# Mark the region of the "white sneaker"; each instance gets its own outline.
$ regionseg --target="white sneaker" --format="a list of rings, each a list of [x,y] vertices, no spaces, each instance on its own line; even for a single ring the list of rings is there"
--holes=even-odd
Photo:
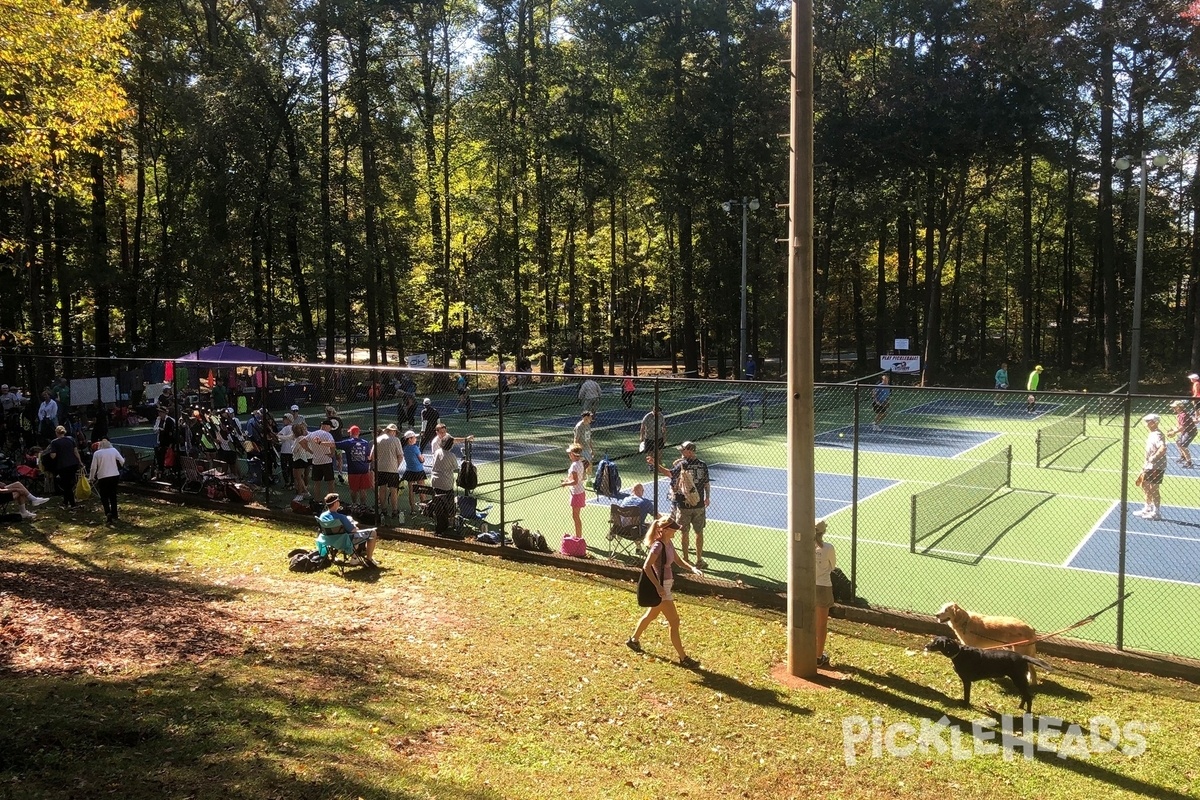
[[[21,509],[20,514],[21,518],[25,520],[33,520],[37,518],[37,515],[27,509]]]
[[[1154,513],[1148,509],[1144,508],[1141,510],[1133,512],[1134,515],[1141,518],[1145,518]]]
[[[29,503],[31,505],[34,507],[38,507],[50,501],[50,497],[37,497],[31,496]]]

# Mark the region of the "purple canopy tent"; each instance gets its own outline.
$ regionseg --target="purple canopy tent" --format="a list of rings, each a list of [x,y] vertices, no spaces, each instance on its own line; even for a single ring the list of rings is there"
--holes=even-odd
[[[223,363],[241,366],[259,365],[269,362],[280,362],[284,360],[278,356],[231,343],[228,340],[199,349],[194,352],[177,357],[174,361],[187,361],[205,363]]]
[[[278,356],[227,341],[223,341],[173,359],[173,361],[194,364],[198,367],[205,364],[218,367],[233,368],[240,366],[256,366],[254,389],[253,395],[259,395],[255,407],[266,402],[267,377],[264,365],[268,363],[280,363],[284,360]],[[212,368],[208,372],[212,377]]]

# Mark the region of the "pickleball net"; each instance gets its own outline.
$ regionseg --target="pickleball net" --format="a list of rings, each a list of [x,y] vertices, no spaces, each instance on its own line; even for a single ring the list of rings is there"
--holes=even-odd
[[[502,449],[499,438],[476,439],[472,449],[479,476],[479,483],[475,493],[488,500],[498,500],[500,491],[502,458],[505,502],[520,500],[559,488],[569,463],[565,450],[573,441],[572,429],[564,427],[550,432],[533,432],[526,426],[505,431]],[[700,441],[740,430],[743,426],[743,402],[740,393],[695,407],[664,415],[667,448],[685,441]],[[644,461],[646,454],[639,449],[640,420],[592,427],[593,463],[604,457],[618,463],[624,485],[630,485],[643,475],[648,476],[650,468]],[[672,461],[675,453],[671,448],[660,453],[660,460],[665,463]]]
[[[1049,459],[1064,450],[1077,440],[1087,435],[1087,408],[1081,408],[1073,413],[1036,431],[1036,463],[1039,468]]]
[[[955,521],[980,507],[1000,489],[1011,486],[1012,449],[1011,445],[968,470],[939,484],[911,496],[911,525],[910,552],[916,552],[917,544]]]

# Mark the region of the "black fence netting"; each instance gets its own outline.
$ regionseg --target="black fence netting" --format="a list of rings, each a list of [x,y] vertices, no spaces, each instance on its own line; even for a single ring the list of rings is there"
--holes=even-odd
[[[642,513],[672,513],[676,495],[668,474],[688,442],[693,476],[707,475],[706,509],[687,513],[689,526],[676,544],[709,575],[781,591],[787,582],[788,491],[802,476],[787,475],[787,392],[784,384],[646,376],[573,375],[287,363],[161,362],[131,359],[76,359],[69,377],[2,391],[4,478],[35,480],[15,471],[61,425],[84,444],[102,434],[129,457],[129,480],[158,480],[184,491],[220,496],[231,481],[248,485],[258,503],[308,512],[310,499],[335,490],[369,519],[433,530],[437,521],[420,513],[434,482],[471,499],[451,534],[509,530],[514,521],[544,534],[553,547],[574,528],[566,448],[579,441],[587,465],[582,527],[592,556],[636,559],[628,517],[610,506],[643,507]],[[1021,616],[1042,632],[1057,631],[1124,599],[1069,636],[1122,647],[1200,658],[1200,632],[1181,633],[1160,610],[1200,605],[1200,476],[1189,447],[1196,414],[1189,397],[952,389],[891,385],[874,375],[856,382],[814,387],[816,508],[862,603],[931,615],[949,601],[980,613]],[[333,441],[328,473],[300,455],[310,435],[325,428]],[[461,487],[453,470],[466,457],[474,466],[476,485]],[[597,491],[594,474],[603,460],[618,477]],[[46,399],[55,400],[54,426],[38,415]],[[414,487],[387,492],[391,471]],[[384,443],[412,431],[408,450]],[[436,443],[448,436],[455,444],[439,458]]]

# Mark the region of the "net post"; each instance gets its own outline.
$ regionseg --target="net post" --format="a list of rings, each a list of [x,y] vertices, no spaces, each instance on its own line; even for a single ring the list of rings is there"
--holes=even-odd
[[[1006,469],[1006,475],[1005,486],[1011,489],[1012,459],[1012,446],[1011,444],[1007,446]]]
[[[1042,450],[1042,432],[1039,428],[1036,433],[1036,447],[1035,464],[1037,468],[1041,468],[1042,464],[1041,452]]]

